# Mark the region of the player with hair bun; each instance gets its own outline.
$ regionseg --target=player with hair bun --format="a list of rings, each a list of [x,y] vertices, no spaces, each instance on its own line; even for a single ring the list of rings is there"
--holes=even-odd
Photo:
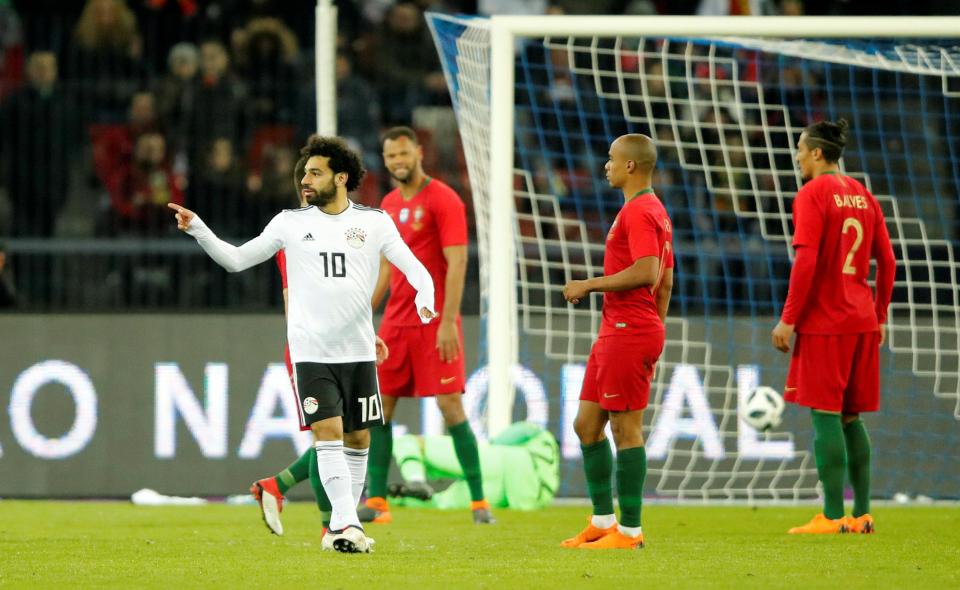
[[[811,409],[814,432],[814,450],[819,478],[823,486],[824,510],[805,525],[789,529],[790,534],[842,533],[846,532],[873,533],[874,525],[870,509],[871,443],[859,413],[879,410],[879,349],[885,341],[885,324],[893,286],[896,262],[879,202],[860,182],[840,172],[838,162],[847,143],[848,123],[842,118],[836,122],[824,121],[808,126],[798,140],[796,161],[806,183],[799,191],[793,205],[795,259],[791,273],[788,296],[780,320],[772,333],[773,346],[785,353],[790,351],[790,337],[796,334],[784,395],[785,400]],[[852,517],[844,517],[843,489],[846,471],[855,493]],[[871,258],[877,262],[875,295],[868,283]]]

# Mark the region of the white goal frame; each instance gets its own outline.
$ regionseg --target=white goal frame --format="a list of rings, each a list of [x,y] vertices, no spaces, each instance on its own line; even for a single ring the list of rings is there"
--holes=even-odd
[[[487,417],[488,435],[492,437],[507,428],[512,420],[514,401],[512,367],[518,361],[517,338],[516,266],[513,229],[516,212],[513,199],[514,139],[514,77],[515,43],[517,39],[557,36],[586,36],[604,38],[620,36],[638,36],[715,38],[724,37],[869,39],[874,38],[956,38],[960,32],[960,17],[709,17],[675,16],[494,16],[488,20],[491,50],[490,119],[489,141],[490,165],[489,190],[491,211],[488,246],[487,350],[489,377]]]

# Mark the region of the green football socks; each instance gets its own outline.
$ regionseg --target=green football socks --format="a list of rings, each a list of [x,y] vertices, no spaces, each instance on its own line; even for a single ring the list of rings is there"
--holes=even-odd
[[[853,517],[859,517],[870,512],[871,474],[871,442],[864,423],[858,418],[842,427],[845,440],[849,477],[854,493]]]
[[[843,491],[847,459],[845,438],[840,415],[821,412],[813,410],[812,417],[814,432],[814,449],[817,469],[824,494],[824,515],[830,519],[837,519],[844,516]]]
[[[309,465],[309,477],[311,486],[314,492],[318,508],[321,514],[322,522],[324,527],[329,528],[332,512],[332,505],[323,487],[319,474],[319,468],[315,449],[312,447],[307,451],[313,454],[313,459]]]
[[[314,449],[310,447],[288,467],[275,476],[278,489],[281,494],[285,494],[287,490],[299,483],[308,479],[310,475],[310,466],[311,462],[316,462],[316,453]]]
[[[368,497],[377,497],[386,498],[387,492],[387,481],[393,449],[393,439],[392,424],[388,422],[381,426],[370,428],[370,435],[371,439],[368,462],[368,484],[367,493]]]
[[[476,501],[484,500],[484,495],[478,445],[474,434],[468,421],[466,420],[458,424],[447,428],[453,440],[454,449],[462,468],[470,490],[471,500]]]
[[[612,491],[613,457],[608,438],[589,445],[581,445],[587,487],[593,507],[593,515],[608,515],[614,513]]]
[[[641,513],[644,483],[647,467],[645,447],[635,447],[633,448],[619,450],[617,457],[617,492],[620,509],[620,524],[625,527],[639,527],[641,523]]]

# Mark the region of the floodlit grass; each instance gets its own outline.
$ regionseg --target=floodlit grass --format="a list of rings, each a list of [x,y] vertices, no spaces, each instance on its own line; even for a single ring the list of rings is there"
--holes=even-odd
[[[287,504],[283,513],[286,536],[269,535],[255,506],[143,507],[111,502],[50,502],[0,501],[0,587],[47,588],[174,588],[210,587],[279,590],[286,588],[360,589],[563,588],[817,588],[959,588],[960,580],[960,507],[878,507],[874,512],[879,534],[799,537],[784,535],[786,528],[806,521],[817,510],[813,507],[706,507],[647,505],[643,513],[648,548],[638,551],[591,551],[559,549],[558,543],[585,524],[586,507],[559,507],[532,513],[498,510],[498,525],[475,527],[468,513],[395,508],[392,525],[369,525],[366,532],[378,542],[373,555],[348,555],[320,552],[318,515],[310,503]]]

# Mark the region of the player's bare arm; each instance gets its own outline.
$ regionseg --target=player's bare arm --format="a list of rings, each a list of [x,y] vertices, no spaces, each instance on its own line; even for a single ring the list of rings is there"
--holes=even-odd
[[[657,307],[657,311],[661,321],[665,323],[673,287],[673,268],[666,268],[655,295],[655,299]]]
[[[447,269],[445,279],[445,292],[446,296],[440,318],[436,341],[436,345],[441,359],[446,362],[453,362],[459,355],[459,335],[456,320],[459,314],[465,280],[467,265],[467,247],[462,245],[443,247],[443,254],[447,264]]]
[[[427,323],[438,315],[434,310],[434,287],[431,275],[423,265],[413,254],[409,248],[403,241],[391,219],[387,218],[385,228],[388,233],[388,237],[382,249],[382,255],[399,270],[403,273],[408,282],[417,292],[415,299],[418,314],[423,322]]]
[[[380,269],[377,281],[371,300],[371,308],[374,310],[378,309],[388,293],[391,270],[391,265],[387,259],[381,255]]]
[[[597,277],[585,280],[576,280],[568,282],[563,289],[563,293],[565,300],[575,305],[592,292],[617,292],[655,285],[658,279],[660,262],[658,256],[647,256],[637,260],[629,267],[613,275]]]
[[[794,333],[794,325],[784,323],[784,321],[780,320],[771,333],[773,346],[778,350],[784,353],[790,352],[790,341]]]
[[[379,366],[383,364],[389,357],[389,349],[385,342],[378,336],[376,336],[375,343],[376,361],[376,365]]]

